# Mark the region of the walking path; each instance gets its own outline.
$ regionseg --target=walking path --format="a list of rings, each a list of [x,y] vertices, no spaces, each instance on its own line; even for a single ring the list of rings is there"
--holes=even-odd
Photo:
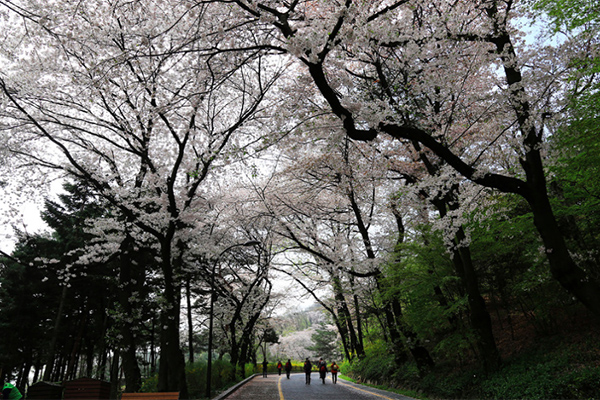
[[[304,373],[292,374],[289,380],[283,375],[271,374],[266,378],[259,375],[246,380],[242,384],[223,394],[214,400],[318,400],[326,399],[331,400],[414,400],[414,399],[394,393],[357,384],[339,379],[337,384],[332,383],[329,373],[325,384],[318,378],[318,374],[312,374],[311,384],[306,386]]]

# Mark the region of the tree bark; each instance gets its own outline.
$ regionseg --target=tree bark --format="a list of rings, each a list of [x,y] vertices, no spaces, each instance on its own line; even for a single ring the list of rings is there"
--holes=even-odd
[[[119,301],[125,316],[119,323],[120,327],[120,334],[122,338],[119,342],[126,385],[126,392],[132,393],[138,392],[142,384],[141,372],[138,364],[136,355],[138,346],[135,334],[134,325],[141,322],[131,320],[136,313],[135,306],[131,304],[130,300],[134,293],[143,282],[143,278],[132,261],[133,253],[133,240],[128,234],[121,244],[121,248],[119,276],[120,287],[119,294]],[[134,281],[137,282],[134,289]]]
[[[338,276],[336,271],[332,271],[332,284],[338,312],[338,317],[341,326],[344,326],[350,341],[350,352],[351,354],[355,353],[359,358],[363,358],[365,355],[364,349],[358,339],[353,323],[351,314],[346,302],[340,277]]]
[[[390,123],[382,123],[378,126],[365,129],[358,129],[353,113],[342,104],[337,93],[328,82],[323,65],[331,47],[324,48],[315,62],[311,62],[309,57],[301,59],[307,67],[314,82],[334,113],[342,122],[349,137],[355,140],[370,141],[376,138],[380,132],[384,132],[397,139],[406,139],[420,143],[427,147],[465,178],[485,187],[493,188],[505,193],[514,193],[524,197],[531,206],[536,227],[546,247],[552,275],[568,292],[572,294],[594,313],[600,316],[600,283],[576,265],[569,253],[562,234],[559,229],[549,203],[542,162],[539,151],[542,141],[542,131],[538,134],[534,125],[521,73],[516,62],[517,58],[508,31],[504,25],[508,19],[499,15],[495,2],[489,2],[486,9],[491,21],[495,24],[493,33],[487,36],[460,37],[456,40],[486,41],[495,44],[497,53],[503,64],[507,86],[512,91],[511,98],[519,126],[525,139],[526,154],[522,164],[527,176],[526,181],[513,177],[494,173],[477,174],[474,166],[466,162],[431,134],[414,126]],[[278,27],[284,35],[291,36],[294,32],[287,20],[278,17]],[[334,34],[328,40],[335,40]]]
[[[493,372],[499,369],[501,361],[493,333],[491,318],[483,298],[480,293],[477,276],[473,266],[469,248],[462,247],[454,253],[453,261],[458,274],[462,280],[467,292],[468,301],[470,312],[470,320],[477,337],[477,343],[485,372]],[[461,235],[457,238],[460,244]],[[462,234],[462,227],[459,232]]]
[[[115,349],[113,353],[112,362],[110,368],[110,380],[111,384],[110,393],[110,399],[114,399],[118,398],[119,382],[119,369],[120,371],[119,364],[120,354],[119,349]]]
[[[545,248],[550,267],[551,274],[568,292],[572,294],[596,315],[600,315],[600,284],[576,264],[570,254],[564,238],[553,212],[544,186],[544,192],[533,189],[531,197],[528,201],[534,217],[534,223],[539,233]],[[538,171],[538,180],[540,175]]]
[[[178,276],[179,268],[173,263],[171,248],[175,227],[171,226],[169,233],[161,242],[161,267],[163,274],[164,289],[163,291],[164,303],[161,315],[160,346],[161,344],[158,386],[158,392],[180,392],[180,399],[187,399],[188,393],[185,372],[185,360],[179,342],[179,332],[181,297],[181,285]]]
[[[186,278],[186,294],[187,312],[188,334],[188,362],[192,365],[194,362],[194,356],[193,325],[192,311],[191,292],[191,278],[189,273]]]
[[[81,344],[87,323],[88,319],[87,304],[87,300],[88,299],[84,300],[85,304],[81,313],[80,318],[80,325],[76,336],[73,343],[72,350],[70,355],[66,373],[67,378],[74,376],[75,372],[76,357],[80,350]]]
[[[68,286],[64,285],[61,292],[59,307],[57,311],[54,327],[50,344],[47,355],[47,359],[44,372],[43,379],[45,381],[51,381],[53,370],[55,363],[56,356],[55,356],[58,337],[60,327],[64,310],[64,304],[66,300],[67,294],[67,287]]]
[[[452,260],[455,270],[460,279],[466,291],[469,308],[469,318],[476,335],[476,341],[485,372],[492,372],[499,369],[501,362],[500,356],[494,339],[491,319],[484,300],[480,292],[477,274],[473,265],[470,251],[468,247],[464,247],[465,234],[463,228],[459,226],[454,241],[455,248],[451,250],[453,255]],[[433,202],[442,218],[446,215],[449,201],[437,199]]]

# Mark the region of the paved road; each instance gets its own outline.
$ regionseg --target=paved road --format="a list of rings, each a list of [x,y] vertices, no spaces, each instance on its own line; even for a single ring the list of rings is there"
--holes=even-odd
[[[339,379],[337,384],[332,383],[330,374],[328,374],[325,385],[318,377],[316,371],[312,376],[311,385],[305,385],[305,377],[303,373],[292,374],[289,380],[283,375],[270,374],[267,378],[260,376],[255,377],[228,396],[226,400],[323,400],[415,400],[408,397],[356,384]]]

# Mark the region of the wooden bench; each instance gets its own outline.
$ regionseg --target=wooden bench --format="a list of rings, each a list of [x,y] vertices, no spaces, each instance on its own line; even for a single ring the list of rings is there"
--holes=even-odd
[[[154,392],[152,393],[123,393],[121,399],[122,400],[179,400],[179,392]]]

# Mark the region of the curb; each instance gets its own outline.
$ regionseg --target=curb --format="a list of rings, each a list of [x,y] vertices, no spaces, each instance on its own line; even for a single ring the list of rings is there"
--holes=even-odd
[[[255,373],[242,381],[227,389],[215,397],[211,399],[214,400],[223,400],[242,386],[250,380],[257,376],[262,374],[256,373]]]

